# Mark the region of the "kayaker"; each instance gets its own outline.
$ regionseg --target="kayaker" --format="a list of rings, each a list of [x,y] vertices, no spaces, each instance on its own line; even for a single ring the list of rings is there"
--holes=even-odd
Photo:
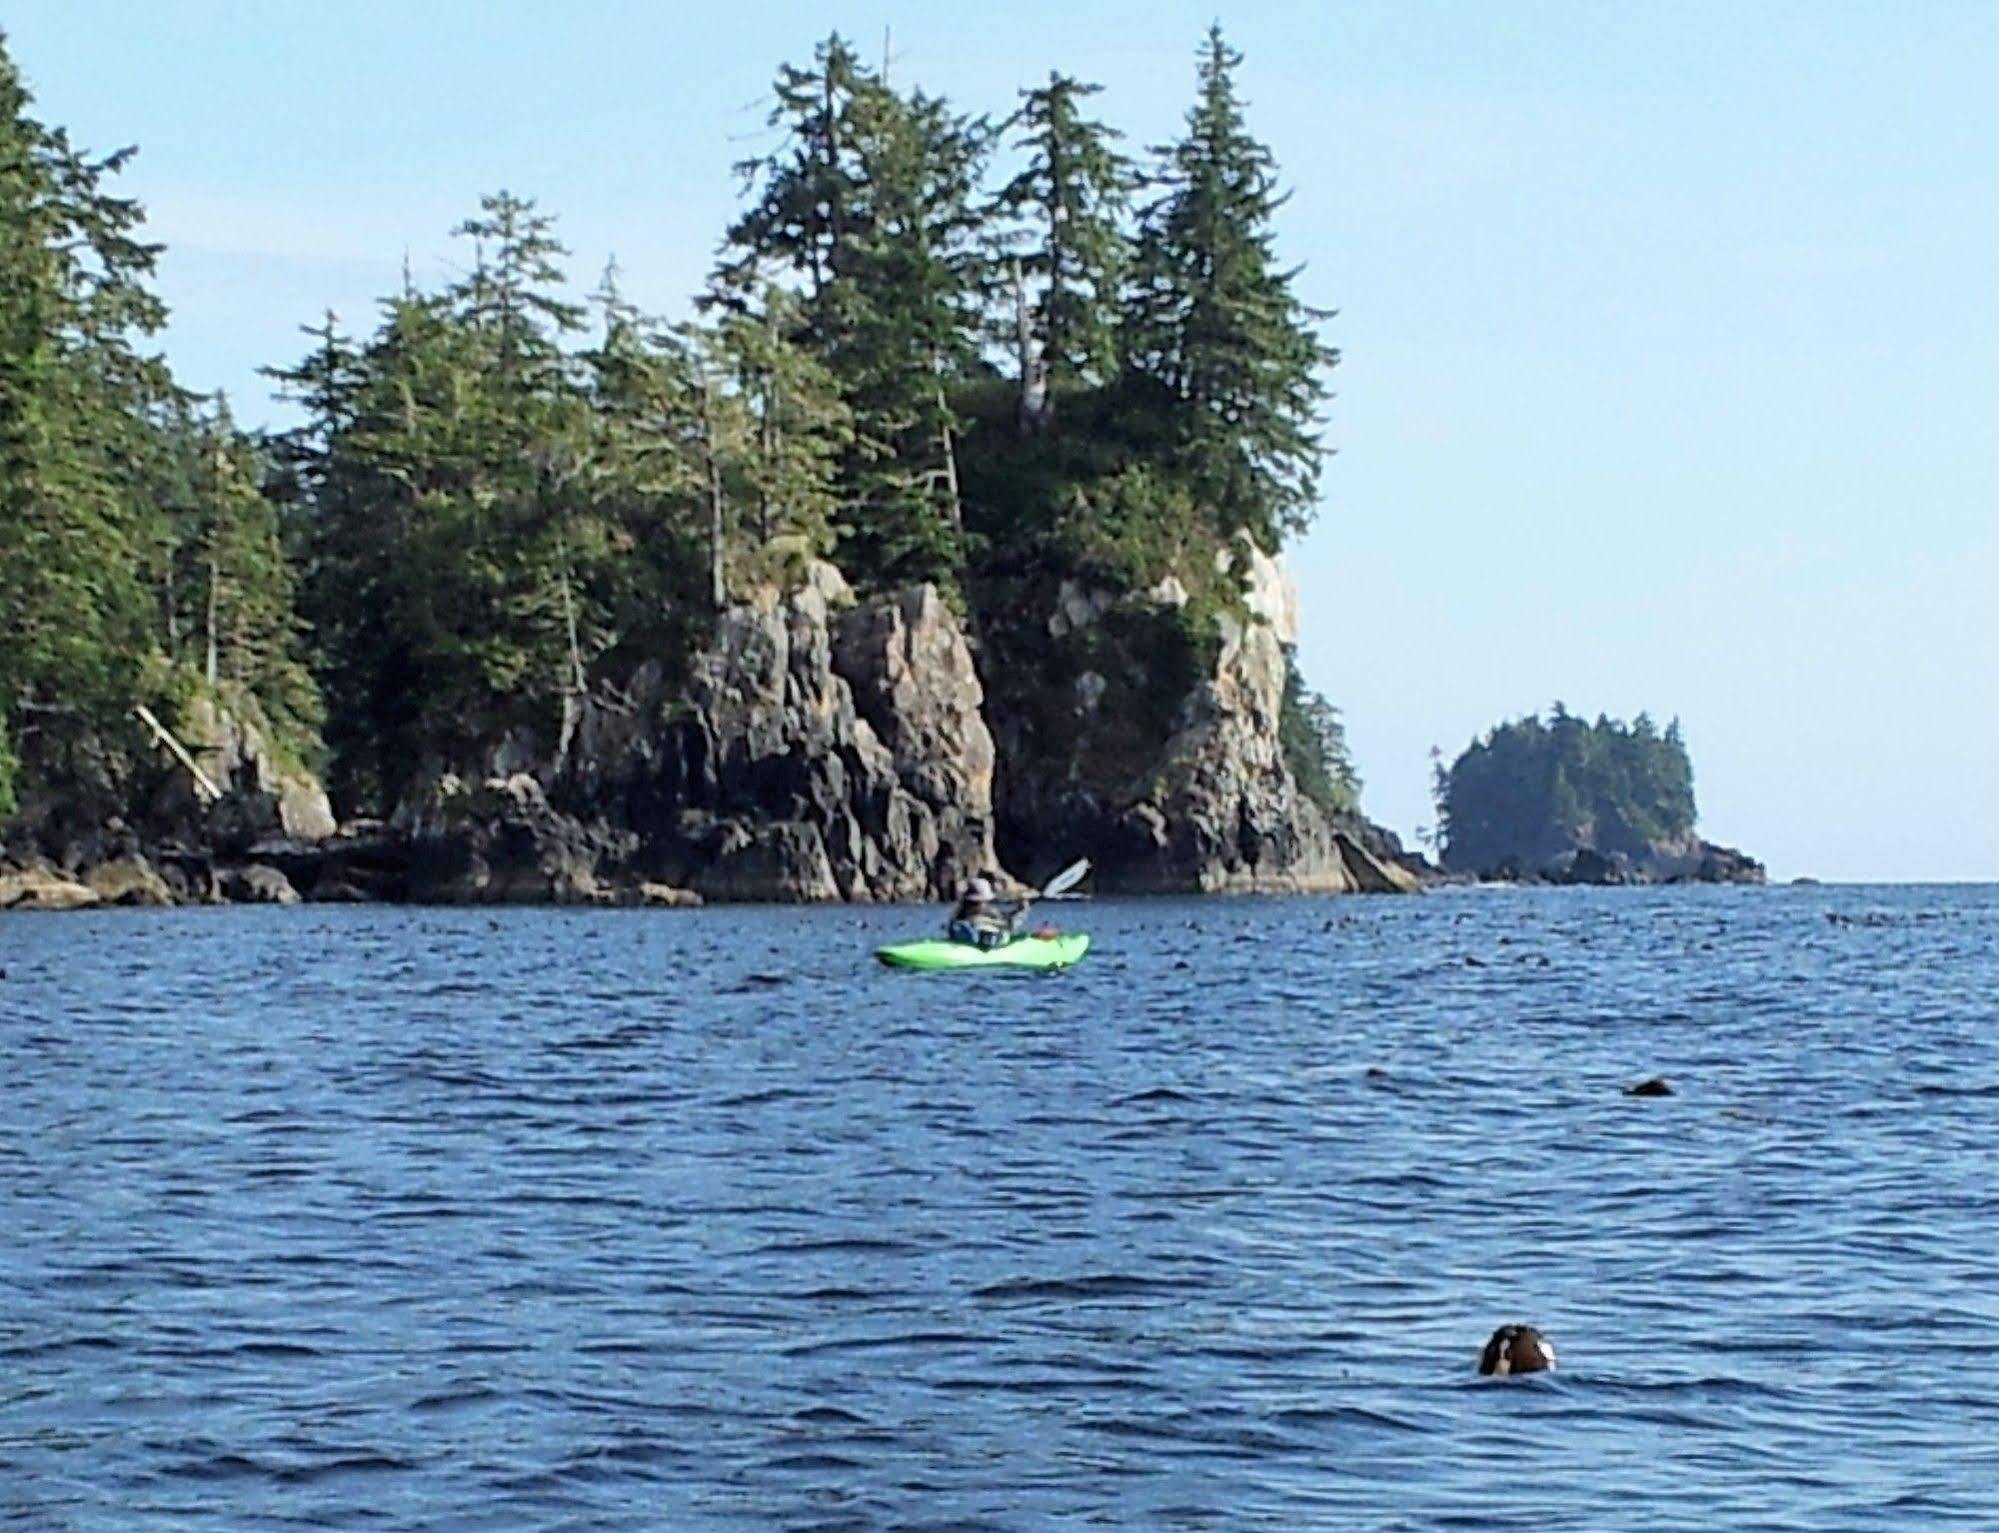
[[[1014,919],[1018,912],[1003,912],[997,906],[994,885],[985,877],[973,877],[965,886],[948,922],[947,930],[950,940],[986,948],[996,948],[1012,940]]]

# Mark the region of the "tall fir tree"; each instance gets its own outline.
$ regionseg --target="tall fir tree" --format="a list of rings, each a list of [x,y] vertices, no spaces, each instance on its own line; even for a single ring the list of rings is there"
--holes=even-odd
[[[866,172],[858,151],[857,110],[864,97],[883,88],[879,76],[865,67],[851,46],[836,31],[816,47],[810,67],[781,65],[773,88],[775,101],[767,123],[783,133],[773,152],[741,161],[736,169],[754,200],[729,228],[725,244],[731,254],[716,271],[717,286],[727,293],[759,289],[770,265],[801,273],[807,282],[808,324],[822,327],[825,317],[817,312],[828,287],[843,273],[852,226],[852,207],[861,195]]]
[[[1046,85],[1021,92],[1022,103],[1011,122],[1014,148],[1026,155],[1026,163],[994,198],[991,215],[1012,225],[1002,233],[1001,257],[1013,267],[1012,302],[1022,423],[1032,428],[1046,424],[1062,394],[1110,381],[1117,373],[1121,285],[1132,254],[1125,221],[1135,183],[1134,166],[1115,146],[1121,134],[1085,114],[1085,103],[1102,88],[1053,71]]]
[[[863,586],[956,577],[965,551],[955,440],[963,425],[951,407],[951,388],[978,357],[986,280],[977,189],[993,138],[985,122],[957,114],[939,97],[892,92],[836,34],[818,48],[812,69],[782,68],[771,122],[785,131],[777,150],[744,166],[753,201],[729,231],[729,253],[716,272],[716,297],[729,306],[774,277],[795,277],[805,289],[793,338],[831,374],[852,430],[841,457],[836,528],[844,565]]]
[[[950,404],[950,387],[969,372],[978,355],[985,279],[975,196],[991,140],[984,122],[955,114],[942,99],[916,92],[905,98],[878,87],[863,96],[858,121],[867,196],[851,245],[854,266],[847,296],[850,329],[827,358],[852,415],[855,436],[845,464],[841,543],[863,584],[881,586],[919,580],[955,583],[967,554],[956,441],[964,426]]]
[[[749,534],[761,545],[782,537],[799,539],[807,552],[821,556],[832,550],[834,521],[839,505],[836,472],[852,437],[851,414],[830,371],[807,349],[792,339],[798,329],[799,301],[782,288],[767,286],[752,305],[727,312],[715,327],[715,354],[752,418],[753,439],[743,470],[744,513]]]
[[[1172,425],[1174,445],[1198,493],[1212,505],[1221,533],[1247,530],[1268,548],[1309,525],[1322,458],[1317,415],[1326,395],[1323,374],[1338,358],[1316,333],[1322,314],[1305,306],[1293,292],[1297,269],[1281,267],[1274,252],[1274,218],[1283,201],[1270,151],[1248,132],[1234,78],[1242,56],[1227,45],[1218,25],[1210,30],[1198,60],[1199,94],[1181,141],[1160,151],[1165,161],[1156,179],[1164,191],[1143,213],[1125,340],[1140,412],[1164,411]]]
[[[599,343],[582,355],[591,403],[597,497],[610,554],[598,567],[609,655],[616,669],[627,673],[643,662],[683,651],[705,622],[710,599],[703,576],[706,556],[697,506],[703,491],[693,365],[683,340],[667,325],[643,314],[619,292],[612,267],[594,297],[603,327]]]
[[[4,710],[0,710],[0,819],[13,815],[18,805],[16,782],[18,763],[12,749],[7,727]]]
[[[105,188],[131,151],[93,158],[30,115],[31,99],[0,37],[0,406],[0,706],[29,779],[83,779],[113,787],[131,708],[144,698],[142,674],[152,637],[153,602],[145,580],[163,542],[159,516],[140,494],[132,468],[154,448],[148,415],[174,391],[163,366],[133,344],[163,324],[164,310],[148,286],[157,250],[140,238],[141,210]]]
[[[283,740],[294,748],[315,744],[321,721],[320,696],[306,663],[292,567],[282,540],[277,502],[264,492],[268,469],[263,455],[235,426],[224,401],[205,412],[178,409],[162,429],[177,461],[173,494],[162,496],[171,546],[162,571],[166,654],[200,675],[209,689],[233,689],[253,698]]]

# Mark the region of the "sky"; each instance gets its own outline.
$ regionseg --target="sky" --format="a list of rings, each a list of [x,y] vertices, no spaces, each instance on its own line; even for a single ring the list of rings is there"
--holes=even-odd
[[[157,285],[175,314],[163,345],[188,387],[226,390],[246,424],[283,420],[256,369],[300,355],[299,327],[329,309],[362,326],[408,262],[420,283],[463,269],[450,229],[490,190],[508,187],[557,212],[583,288],[615,253],[630,297],[659,312],[684,313],[738,197],[731,164],[765,146],[771,74],[836,25],[905,83],[999,115],[1053,67],[1105,85],[1098,106],[1138,150],[1173,136],[1191,95],[1193,48],[1215,17],[1246,56],[1239,85],[1290,189],[1279,241],[1339,350],[1319,519],[1289,555],[1301,588],[1305,676],[1343,709],[1372,814],[1407,835],[1430,820],[1427,755],[1533,709],[1680,718],[1694,759],[1704,834],[1763,856],[1777,878],[1999,879],[1999,282],[1998,5],[1878,0],[1223,3],[743,5],[261,0],[9,0],[2,26],[44,116],[92,147],[141,146],[123,181],[167,246]]]

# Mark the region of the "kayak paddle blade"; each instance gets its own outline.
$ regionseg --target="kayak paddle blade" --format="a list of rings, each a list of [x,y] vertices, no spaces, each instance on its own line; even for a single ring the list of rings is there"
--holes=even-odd
[[[1078,861],[1054,876],[1040,891],[1039,898],[1047,899],[1059,896],[1075,886],[1089,873],[1091,866],[1089,859],[1085,858]]]

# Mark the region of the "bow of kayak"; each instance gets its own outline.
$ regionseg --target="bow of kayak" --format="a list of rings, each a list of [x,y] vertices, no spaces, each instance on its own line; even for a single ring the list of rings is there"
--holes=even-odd
[[[884,946],[876,949],[876,957],[887,966],[918,970],[945,970],[1002,967],[1055,970],[1071,966],[1082,958],[1091,944],[1088,935],[1076,934],[1053,937],[1022,937],[995,948],[983,948],[936,938]]]

